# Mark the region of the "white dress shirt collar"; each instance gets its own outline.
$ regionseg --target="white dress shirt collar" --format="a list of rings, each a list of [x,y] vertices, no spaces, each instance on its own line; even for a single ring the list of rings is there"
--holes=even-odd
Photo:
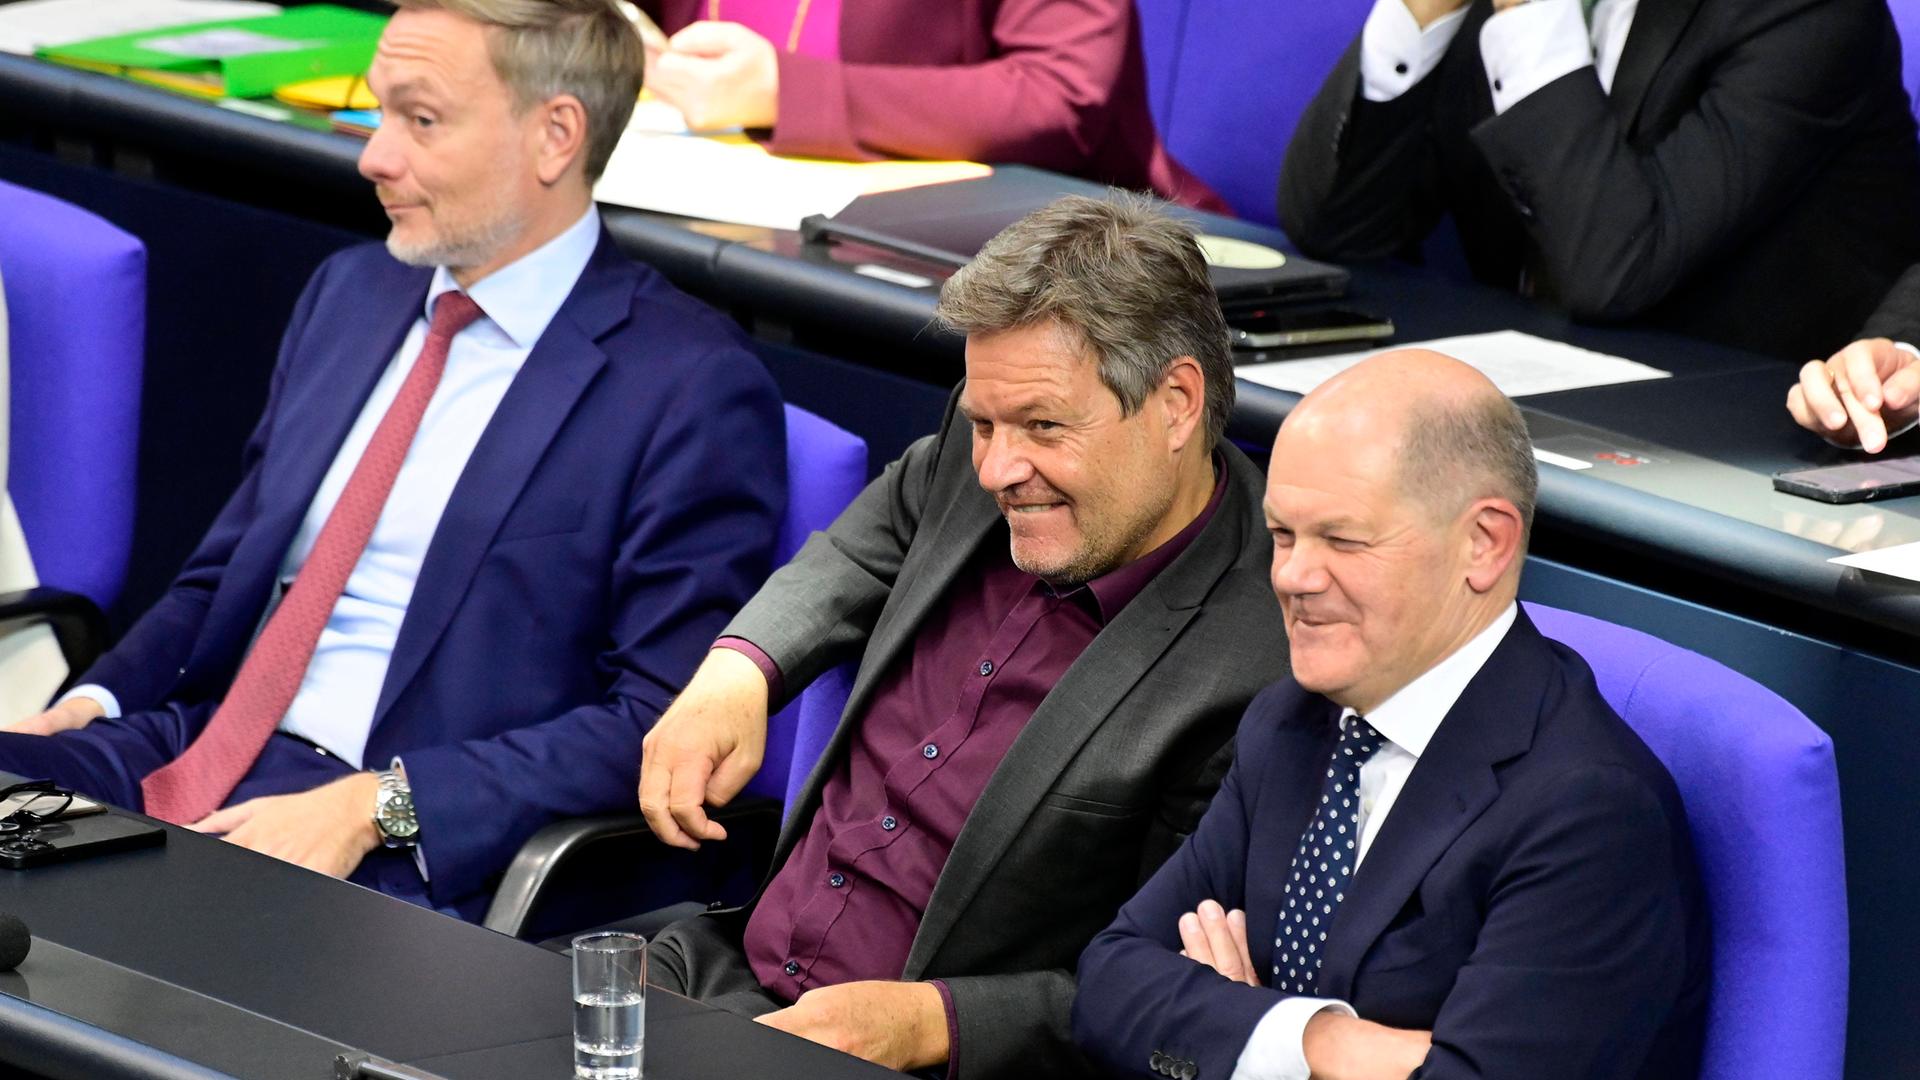
[[[476,331],[502,335],[504,343],[525,351],[537,341],[571,292],[597,247],[601,224],[596,207],[591,205],[576,223],[533,251],[475,283],[467,292],[486,317],[486,322],[476,324]],[[433,306],[441,295],[461,288],[444,265],[435,270],[425,303],[424,317],[431,323]]]
[[[1379,733],[1417,759],[1421,756],[1442,721],[1509,631],[1517,617],[1517,604],[1510,603],[1496,619],[1462,646],[1367,713],[1366,720]],[[1341,715],[1342,728],[1355,711],[1346,708]]]

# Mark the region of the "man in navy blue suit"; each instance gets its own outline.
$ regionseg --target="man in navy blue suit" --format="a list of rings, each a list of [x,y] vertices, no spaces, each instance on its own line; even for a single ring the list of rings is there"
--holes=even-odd
[[[1265,507],[1275,546],[1272,575],[1292,651],[1293,677],[1262,692],[1241,721],[1234,765],[1196,831],[1082,955],[1073,1029],[1082,1048],[1116,1070],[1190,1080],[1346,1080],[1350,1078],[1694,1078],[1700,1054],[1710,951],[1683,807],[1668,772],[1600,696],[1583,660],[1537,633],[1515,601],[1538,480],[1519,410],[1472,368],[1433,353],[1404,350],[1358,365],[1305,398],[1283,425],[1272,455]]]
[[[522,841],[552,819],[628,806],[642,736],[767,571],[784,496],[784,434],[776,388],[729,322],[617,253],[589,197],[638,95],[640,45],[610,0],[404,0],[384,34],[369,79],[384,114],[359,163],[393,222],[388,243],[345,250],[316,271],[287,328],[265,413],[246,449],[244,479],[170,590],[62,702],[0,738],[0,769],[43,777],[308,867],[471,918]]]

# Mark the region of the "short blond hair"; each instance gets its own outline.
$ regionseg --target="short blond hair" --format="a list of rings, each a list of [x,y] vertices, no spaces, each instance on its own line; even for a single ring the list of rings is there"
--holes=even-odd
[[[444,10],[488,27],[489,52],[496,73],[512,92],[517,110],[524,111],[557,95],[570,94],[581,102],[587,117],[585,174],[589,184],[600,177],[630,118],[643,82],[644,52],[639,37],[614,0],[394,0],[399,9]]]

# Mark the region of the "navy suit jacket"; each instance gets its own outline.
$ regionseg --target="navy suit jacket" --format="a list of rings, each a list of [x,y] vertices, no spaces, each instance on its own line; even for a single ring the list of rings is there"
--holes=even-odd
[[[784,423],[775,384],[730,322],[621,254],[605,231],[586,269],[513,381],[463,471],[431,541],[382,686],[364,759],[370,769],[402,756],[414,791],[435,904],[453,904],[489,886],[529,834],[557,818],[631,807],[642,736],[690,675],[721,628],[766,577],[785,496]],[[273,592],[276,573],[322,479],[371,390],[422,309],[432,272],[401,265],[376,244],[341,251],[320,267],[299,301],[284,337],[265,412],[245,451],[244,478],[169,591],[84,678],[116,693],[126,716],[77,734],[156,745],[164,759],[177,755],[200,733],[233,678]],[[313,784],[305,775],[287,778],[293,790]]]
[[[1416,1078],[1696,1078],[1707,984],[1709,938],[1683,808],[1668,772],[1598,694],[1588,666],[1570,650],[1541,636],[1523,613],[1441,724],[1394,803],[1322,945],[1317,995],[1349,1001],[1364,1020],[1433,1032],[1433,1049]],[[1228,1078],[1258,1021],[1284,995],[1265,986],[1249,988],[1179,955],[1178,918],[1208,898],[1246,911],[1251,959],[1264,984],[1271,981],[1273,938],[1292,853],[1313,812],[1337,733],[1338,706],[1288,680],[1268,688],[1250,705],[1239,731],[1235,763],[1196,831],[1082,955],[1074,1017],[1076,1039],[1113,1069],[1152,1075],[1155,1061],[1190,1079]]]

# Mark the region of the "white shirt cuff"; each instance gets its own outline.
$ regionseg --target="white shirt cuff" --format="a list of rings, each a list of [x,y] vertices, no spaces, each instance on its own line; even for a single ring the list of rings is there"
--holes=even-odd
[[[1502,113],[1541,88],[1571,72],[1594,65],[1593,47],[1579,0],[1530,0],[1489,17],[1481,29],[1480,46],[1496,114]]]
[[[1376,0],[1363,29],[1360,62],[1362,91],[1366,100],[1378,102],[1391,101],[1403,94],[1435,69],[1454,38],[1466,13],[1466,7],[1448,13],[1422,30],[1403,0]]]
[[[62,704],[71,699],[82,697],[92,699],[103,708],[105,717],[115,719],[121,718],[121,709],[116,696],[109,690],[97,684],[84,684],[75,687],[59,697],[54,704]]]
[[[1357,1017],[1355,1010],[1344,1001],[1309,997],[1288,997],[1275,1004],[1259,1021],[1237,1061],[1229,1080],[1310,1080],[1310,1071],[1304,1052],[1304,1031],[1311,1018],[1326,1009],[1332,1009],[1351,1017]]]

